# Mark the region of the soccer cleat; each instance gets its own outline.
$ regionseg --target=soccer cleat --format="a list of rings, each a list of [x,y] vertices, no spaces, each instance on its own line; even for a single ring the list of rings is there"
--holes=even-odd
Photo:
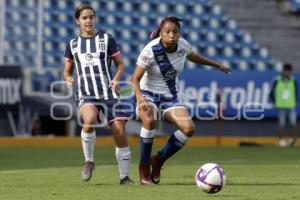
[[[140,179],[140,183],[143,185],[148,185],[152,184],[151,178],[150,175],[150,164],[145,164],[141,162],[140,161],[139,169]]]
[[[95,166],[94,162],[88,161],[84,164],[81,174],[81,179],[84,181],[89,181],[92,177],[92,172],[95,168]]]
[[[120,185],[131,185],[135,184],[135,182],[127,176],[125,177],[124,178],[120,180]]]
[[[282,147],[286,147],[287,145],[287,143],[285,139],[280,139],[278,143],[279,146]]]
[[[287,146],[291,147],[295,147],[296,141],[297,140],[293,138],[289,138],[288,141],[288,145]]]
[[[158,155],[156,155],[151,157],[151,165],[152,169],[151,174],[151,179],[154,184],[158,184],[160,181],[160,175],[161,169],[163,165],[163,161],[160,159]]]

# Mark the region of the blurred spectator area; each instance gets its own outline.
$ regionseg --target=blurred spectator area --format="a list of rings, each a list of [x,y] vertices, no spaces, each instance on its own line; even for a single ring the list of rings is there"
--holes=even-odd
[[[149,36],[163,16],[176,15],[184,20],[182,27],[182,36],[189,40],[196,51],[204,55],[230,66],[235,70],[245,71],[250,70],[260,71],[273,70],[280,71],[282,63],[272,55],[270,49],[257,41],[254,34],[242,29],[234,15],[226,13],[223,7],[224,1],[202,0],[188,1],[182,0],[174,1],[166,0],[156,1],[148,0],[142,1],[134,0],[94,1],[87,1],[95,8],[98,20],[98,29],[112,34],[120,45],[126,66],[126,73],[131,74],[134,68],[137,57],[140,51],[149,40]],[[60,79],[59,74],[62,70],[64,50],[69,40],[80,33],[74,21],[74,9],[83,1],[73,0],[1,0],[2,30],[3,45],[1,45],[1,60],[6,64],[19,64],[32,72],[32,89],[44,91],[50,87],[44,83]],[[299,0],[291,0],[290,5],[294,8],[299,8]],[[186,67],[191,70],[195,70],[195,65],[188,62]]]

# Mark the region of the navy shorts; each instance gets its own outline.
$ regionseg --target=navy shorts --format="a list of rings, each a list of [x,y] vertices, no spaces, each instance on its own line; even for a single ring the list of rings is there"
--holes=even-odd
[[[147,101],[151,103],[162,116],[163,117],[166,112],[172,109],[180,107],[187,109],[185,105],[179,101],[177,97],[173,98],[174,97],[167,97],[161,94],[155,93],[149,92],[151,91],[141,90],[143,96]],[[138,114],[138,109],[136,109],[137,111],[137,116]]]
[[[89,98],[83,98],[85,99],[81,99],[78,101],[78,105],[79,109],[82,105],[89,104],[91,104],[95,106],[98,112],[102,112],[108,123],[109,124],[116,120],[123,120],[127,121],[128,119],[128,115],[125,111],[124,113],[124,105],[120,100],[116,99],[109,99],[109,100]],[[102,121],[100,118],[97,120],[101,122]]]

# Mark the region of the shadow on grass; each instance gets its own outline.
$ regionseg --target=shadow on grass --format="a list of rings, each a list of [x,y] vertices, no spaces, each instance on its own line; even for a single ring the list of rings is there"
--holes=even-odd
[[[208,198],[218,198],[219,199],[221,197],[235,198],[239,198],[248,196],[250,195],[243,195],[235,194],[231,194],[225,195],[227,194],[221,194],[217,193],[215,194],[210,194],[209,193]]]
[[[157,185],[177,185],[177,186],[181,185],[185,185],[190,186],[191,185],[195,185],[195,183],[193,182],[184,182],[186,183],[182,182],[169,182],[167,183],[160,183]]]
[[[225,185],[238,186],[299,186],[300,184],[300,183],[228,183]]]
[[[106,183],[102,182],[104,183],[99,183],[93,184],[96,186],[109,186],[116,185],[116,183]]]

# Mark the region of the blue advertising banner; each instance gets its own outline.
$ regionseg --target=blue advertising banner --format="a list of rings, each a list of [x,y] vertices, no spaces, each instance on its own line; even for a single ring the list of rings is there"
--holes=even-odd
[[[190,109],[193,115],[199,117],[210,117],[210,119],[217,116],[230,117],[233,119],[244,118],[249,118],[254,117],[257,121],[257,118],[270,117],[275,117],[277,114],[271,101],[269,96],[272,86],[274,78],[281,74],[274,72],[233,72],[230,74],[225,74],[216,70],[186,70],[179,76],[179,87],[178,89],[182,100]],[[300,74],[293,74],[298,83],[300,82]],[[298,106],[297,111],[299,117],[300,111]],[[218,109],[220,104],[221,111]]]

